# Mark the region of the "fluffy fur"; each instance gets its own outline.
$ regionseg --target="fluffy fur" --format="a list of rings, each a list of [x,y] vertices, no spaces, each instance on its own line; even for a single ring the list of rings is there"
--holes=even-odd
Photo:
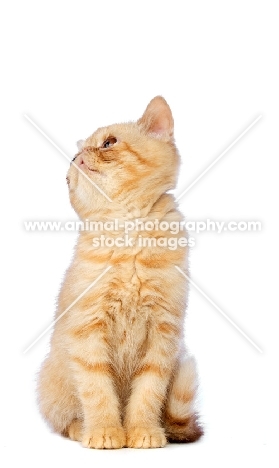
[[[63,313],[107,267],[112,267],[85,295],[78,300],[56,324],[51,341],[51,350],[40,371],[38,386],[39,403],[42,414],[56,432],[82,442],[83,447],[98,448],[120,448],[124,446],[138,448],[163,447],[168,440],[190,442],[198,439],[202,432],[194,406],[197,383],[194,359],[184,349],[183,328],[187,294],[187,282],[175,265],[187,272],[187,247],[178,247],[175,251],[162,247],[92,247],[92,238],[103,234],[116,237],[124,236],[123,228],[118,231],[102,232],[81,231],[72,263],[67,272],[59,297],[56,317]],[[144,221],[157,219],[161,221],[182,221],[183,217],[177,209],[173,196],[166,191],[175,187],[180,160],[173,138],[173,119],[169,106],[162,97],[156,97],[149,104],[141,119],[136,122],[112,125],[98,130],[81,144],[74,163],[112,199],[110,203],[72,164],[67,175],[71,203],[82,220],[111,221],[116,218],[121,221],[140,219]],[[140,236],[163,238],[185,236],[185,232],[178,232],[175,236],[168,231],[135,231],[128,234],[136,239]]]

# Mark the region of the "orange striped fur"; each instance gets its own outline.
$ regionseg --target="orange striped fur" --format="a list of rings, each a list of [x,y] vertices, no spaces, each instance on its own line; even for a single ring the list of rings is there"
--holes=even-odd
[[[202,433],[194,406],[197,387],[195,363],[185,350],[183,332],[188,284],[175,265],[187,272],[188,246],[183,246],[173,250],[160,246],[92,247],[92,239],[103,235],[116,239],[124,235],[123,227],[110,231],[81,231],[72,262],[67,272],[59,297],[56,318],[108,267],[112,268],[84,296],[80,298],[56,324],[51,341],[51,350],[41,368],[38,384],[39,403],[42,414],[54,430],[82,443],[83,447],[100,448],[120,448],[125,446],[137,448],[163,447],[168,439],[187,442],[197,440]],[[184,220],[168,190],[175,187],[180,160],[173,138],[173,119],[169,106],[162,97],[156,97],[149,104],[141,119],[136,122],[114,125],[99,129],[85,141],[74,161],[111,199],[110,203],[72,164],[67,175],[71,203],[82,220],[108,222],[116,218],[122,222],[130,220],[180,222]],[[165,230],[134,230],[128,233],[133,239],[144,238],[164,239],[186,237],[185,230],[174,234]]]

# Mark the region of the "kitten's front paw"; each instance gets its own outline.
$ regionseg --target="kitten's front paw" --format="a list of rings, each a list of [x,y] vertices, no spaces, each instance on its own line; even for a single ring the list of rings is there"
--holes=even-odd
[[[136,427],[129,430],[127,434],[127,447],[136,448],[155,448],[164,447],[167,442],[164,432],[163,428],[151,427]]]
[[[105,428],[98,428],[94,429],[90,432],[84,434],[82,442],[83,447],[89,448],[102,449],[117,449],[121,448],[125,445],[126,439],[124,429],[121,427],[107,427]]]

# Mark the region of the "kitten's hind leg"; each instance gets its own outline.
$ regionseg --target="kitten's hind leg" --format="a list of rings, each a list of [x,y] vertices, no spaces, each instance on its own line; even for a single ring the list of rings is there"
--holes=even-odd
[[[80,419],[74,419],[70,424],[68,428],[66,429],[65,434],[67,436],[71,439],[75,441],[82,441],[83,431],[83,421]]]
[[[193,357],[189,357],[180,361],[168,394],[164,418],[165,422],[166,435],[169,441],[184,442],[193,442],[199,439],[203,434],[203,430],[199,422],[197,414],[194,407],[197,388],[197,376],[195,362]]]
[[[39,406],[42,414],[46,420],[54,430],[59,433],[70,437],[75,440],[80,440],[79,434],[81,430],[82,419],[81,412],[81,405],[76,395],[74,385],[70,371],[65,365],[66,360],[59,352],[50,354],[44,362],[39,374],[38,381],[38,394]]]

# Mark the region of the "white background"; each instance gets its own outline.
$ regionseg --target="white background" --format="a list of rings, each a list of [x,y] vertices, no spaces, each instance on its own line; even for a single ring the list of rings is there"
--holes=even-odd
[[[272,449],[278,432],[275,376],[277,371],[275,343],[278,308],[278,97],[278,3],[274,1],[122,1],[43,2],[6,2],[1,14],[1,43],[3,51],[1,78],[1,264],[2,274],[1,379],[2,409],[0,445],[5,467],[16,466],[107,466],[121,463],[125,466],[167,466],[180,461],[188,467],[277,466],[277,455]],[[36,373],[48,349],[49,333],[24,356],[23,351],[52,320],[59,286],[71,257],[76,237],[75,233],[26,233],[23,226],[25,220],[58,220],[77,219],[69,204],[65,179],[68,163],[22,115],[27,113],[71,158],[76,151],[75,141],[89,135],[99,126],[139,118],[151,98],[158,94],[164,95],[174,114],[176,141],[183,160],[177,194],[190,183],[260,114],[263,118],[181,199],[181,208],[189,220],[258,220],[262,222],[262,231],[257,233],[203,233],[196,236],[196,244],[191,253],[191,277],[256,343],[264,352],[259,354],[195,289],[191,289],[186,327],[188,343],[198,362],[201,384],[201,407],[206,433],[200,442],[190,445],[174,445],[158,450],[138,450],[100,451],[83,449],[80,445],[52,434],[39,415],[36,404],[35,387]]]

